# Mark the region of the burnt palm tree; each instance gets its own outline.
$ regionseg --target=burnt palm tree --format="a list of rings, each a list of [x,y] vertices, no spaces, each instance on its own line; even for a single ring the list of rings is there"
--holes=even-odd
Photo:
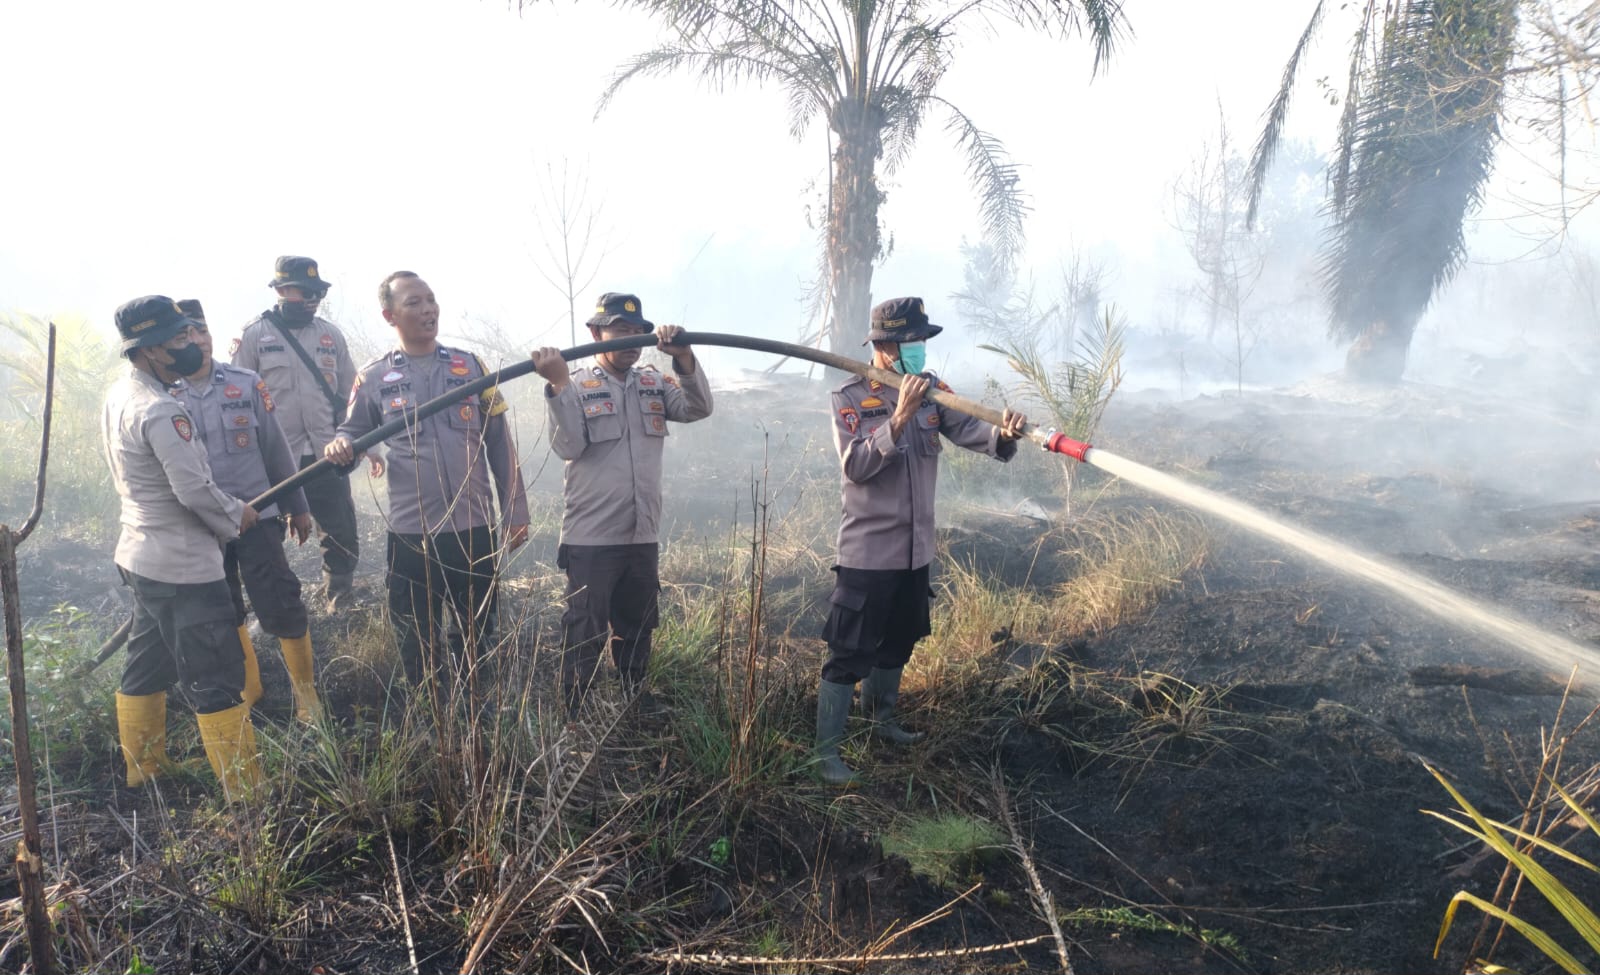
[[[791,132],[798,140],[819,120],[828,126],[831,175],[818,294],[828,303],[821,330],[831,351],[859,355],[859,345],[850,339],[867,324],[874,264],[884,255],[884,232],[878,215],[886,195],[880,179],[892,175],[906,161],[925,122],[934,117],[964,151],[985,234],[999,261],[1013,261],[1022,246],[1026,202],[1019,189],[1019,174],[998,140],[936,91],[954,57],[958,27],[1002,19],[1061,37],[1086,34],[1094,47],[1093,72],[1102,68],[1127,28],[1117,0],[627,0],[663,21],[674,39],[623,64],[602,97],[602,110],[624,85],[637,78],[688,72],[718,88],[738,82],[777,83],[788,96]]]
[[[1436,293],[1454,277],[1466,258],[1463,223],[1480,206],[1499,138],[1506,84],[1517,33],[1519,0],[1367,0],[1355,38],[1329,185],[1330,232],[1323,246],[1322,271],[1331,310],[1330,333],[1351,343],[1345,365],[1352,378],[1393,383],[1401,379],[1414,329]],[[1275,151],[1301,58],[1318,32],[1328,0],[1319,0],[1286,68],[1252,161],[1251,216]]]

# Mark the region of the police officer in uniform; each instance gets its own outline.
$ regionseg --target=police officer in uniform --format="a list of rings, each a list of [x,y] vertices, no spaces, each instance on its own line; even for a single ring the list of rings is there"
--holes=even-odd
[[[190,340],[191,322],[170,298],[153,295],[131,300],[116,310],[115,319],[130,369],[109,388],[102,415],[103,444],[120,501],[120,532],[114,559],[133,596],[133,621],[117,703],[119,731],[130,786],[140,785],[165,765],[166,694],[175,683],[195,711],[206,755],[230,799],[260,780],[250,708],[242,700],[244,662],[235,622],[235,610],[224,576],[222,546],[256,525],[257,512],[213,483],[204,445],[197,440],[194,420],[167,388],[198,368],[204,356]]]
[[[177,303],[194,324],[191,340],[202,352],[202,365],[173,390],[192,417],[196,433],[205,446],[215,484],[231,496],[247,501],[293,475],[298,468],[277,419],[274,401],[264,381],[254,372],[213,360],[212,340],[200,301],[188,298]],[[224,547],[224,569],[236,611],[246,667],[244,702],[252,707],[262,696],[259,667],[246,622],[243,592],[247,591],[263,630],[279,639],[296,706],[297,719],[312,722],[321,711],[315,683],[307,613],[299,581],[286,560],[283,541],[290,528],[303,545],[311,531],[311,518],[303,493],[298,489],[259,513],[257,524]],[[287,527],[278,509],[288,513]]]
[[[1007,409],[1000,427],[923,399],[931,384],[949,388],[925,370],[925,342],[943,329],[929,322],[920,297],[887,300],[873,308],[868,339],[874,346],[873,365],[906,375],[900,390],[857,376],[832,393],[835,444],[841,459],[843,516],[839,534],[835,585],[823,634],[830,650],[819,680],[817,750],[819,775],[831,785],[854,785],[857,775],[841,760],[839,749],[856,682],[862,682],[861,706],[878,738],[907,745],[923,737],[901,728],[893,718],[903,670],[917,641],[931,632],[929,569],[935,550],[934,501],[942,436],[957,445],[1007,462],[1015,454],[1026,418]]]
[[[271,283],[278,295],[278,303],[249,323],[231,349],[232,364],[259,374],[276,402],[279,422],[302,469],[319,458],[344,418],[345,406],[356,372],[346,339],[338,327],[315,314],[329,287],[312,258],[300,256],[279,256]],[[304,485],[304,494],[319,530],[325,582],[323,593],[330,613],[344,605],[351,591],[360,548],[355,510],[348,478],[324,476]]]
[[[446,593],[465,640],[480,653],[493,633],[496,621],[496,572],[499,558],[525,543],[529,529],[526,497],[504,399],[494,387],[413,425],[385,442],[390,528],[387,541],[388,607],[408,679],[416,686],[432,676],[434,689],[449,681],[452,672],[437,649],[437,622]],[[324,455],[341,466],[354,463],[353,441],[388,421],[404,416],[419,405],[487,374],[477,355],[437,343],[439,309],[430,287],[414,273],[400,270],[383,279],[379,292],[382,313],[396,331],[399,348],[361,367],[351,392],[349,413]],[[497,539],[496,526],[505,533],[503,552]]]
[[[638,368],[639,349],[601,353],[592,367],[569,369],[556,348],[544,347],[532,353],[538,373],[546,379],[547,417],[551,448],[564,462],[565,507],[557,564],[567,572],[567,610],[564,616],[563,689],[569,712],[575,712],[594,677],[602,648],[607,646],[628,693],[643,688],[657,615],[662,455],[669,422],[693,422],[712,414],[712,392],[690,346],[674,342],[683,329],[669,324],[658,332],[658,349],[672,357],[674,375],[664,375],[652,366]],[[596,342],[649,333],[656,327],[643,317],[641,301],[632,294],[605,293],[587,324]]]

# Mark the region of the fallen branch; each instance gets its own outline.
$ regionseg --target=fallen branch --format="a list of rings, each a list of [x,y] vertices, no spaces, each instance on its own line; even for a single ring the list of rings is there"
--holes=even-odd
[[[895,962],[967,957],[1010,950],[1033,945],[1053,938],[1049,933],[1033,937],[985,946],[887,954],[864,954],[824,957],[782,958],[714,953],[649,952],[640,956],[650,961],[668,964],[792,966],[807,965],[848,965],[857,966],[872,962]]]

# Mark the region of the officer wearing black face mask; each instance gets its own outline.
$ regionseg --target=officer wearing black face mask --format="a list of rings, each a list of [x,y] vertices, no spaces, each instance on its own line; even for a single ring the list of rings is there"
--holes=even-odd
[[[241,700],[245,681],[244,654],[235,626],[235,610],[224,576],[222,545],[255,526],[257,511],[217,487],[191,416],[167,388],[203,364],[203,351],[190,341],[192,322],[169,297],[153,295],[129,301],[114,316],[131,369],[108,389],[101,420],[106,456],[121,503],[115,561],[133,595],[133,623],[116,707],[129,785],[134,787],[165,770],[166,694],[175,684],[196,715],[205,751],[229,799],[236,799],[260,778],[248,705]]]
[[[301,256],[279,256],[270,286],[277,291],[278,303],[247,325],[232,347],[231,364],[260,374],[276,404],[276,413],[293,455],[302,469],[320,458],[346,414],[346,404],[357,373],[344,335],[336,326],[316,314],[320,303],[330,287],[312,258]],[[349,478],[324,476],[304,485],[304,493],[320,534],[325,582],[324,594],[330,613],[344,605],[351,591],[359,550],[356,519]]]

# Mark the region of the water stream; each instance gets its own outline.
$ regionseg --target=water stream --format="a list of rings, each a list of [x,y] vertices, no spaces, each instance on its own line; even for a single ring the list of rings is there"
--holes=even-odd
[[[1095,447],[1085,455],[1085,462],[1149,491],[1222,518],[1238,526],[1293,548],[1357,580],[1384,588],[1450,624],[1500,641],[1564,674],[1575,665],[1600,670],[1600,651],[1548,632],[1504,612],[1487,609],[1467,597],[1422,576],[1363,553],[1319,533],[1285,524],[1250,506]]]

